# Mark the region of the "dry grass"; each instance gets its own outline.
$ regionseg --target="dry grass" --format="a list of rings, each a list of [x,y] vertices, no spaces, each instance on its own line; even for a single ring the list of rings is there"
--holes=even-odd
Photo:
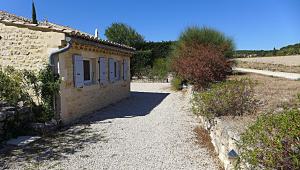
[[[282,72],[299,73],[300,73],[300,66],[289,66],[281,64],[276,64],[264,63],[254,62],[240,61],[236,61],[236,67],[241,68],[248,68],[262,70],[277,71]]]
[[[210,156],[213,157],[218,164],[218,166],[219,170],[224,170],[224,166],[223,168],[222,164],[218,158],[218,156],[215,150],[214,146],[211,141],[213,141],[212,140],[208,132],[208,131],[201,127],[196,127],[194,130],[197,136],[197,144],[205,148],[209,151]]]
[[[276,64],[288,66],[300,66],[300,55],[295,55],[293,56],[282,56],[268,57],[264,57],[246,58],[242,58],[234,59],[237,61],[241,61],[250,62],[259,63]]]
[[[267,112],[271,112],[277,109],[289,104],[294,103],[295,100],[298,93],[300,93],[300,81],[296,81],[280,78],[270,77],[261,75],[253,74],[243,74],[241,75],[234,75],[230,77],[230,79],[234,79],[249,78],[256,82],[257,83],[255,87],[255,95],[256,99],[259,101],[258,111],[258,115],[260,113]]]

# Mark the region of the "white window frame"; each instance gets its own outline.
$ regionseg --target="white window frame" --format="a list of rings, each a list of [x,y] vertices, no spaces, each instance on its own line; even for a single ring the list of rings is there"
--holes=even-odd
[[[83,63],[85,61],[89,61],[90,69],[90,80],[84,80],[84,85],[86,85],[92,83],[93,78],[92,69],[92,60],[88,58],[83,58]],[[84,78],[84,73],[85,69],[84,71],[84,65],[83,68],[83,80]]]

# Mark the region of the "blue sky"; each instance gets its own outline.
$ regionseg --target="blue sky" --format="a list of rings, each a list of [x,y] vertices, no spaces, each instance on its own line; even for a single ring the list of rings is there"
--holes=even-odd
[[[273,49],[273,47],[279,48],[286,45],[300,42],[300,0],[104,0],[46,0],[35,0],[38,19],[41,20],[47,19],[56,23],[66,25],[93,34],[95,29],[98,28],[102,38],[104,38],[103,34],[106,28],[113,22],[124,22],[136,29],[140,33],[145,36],[146,40],[154,41],[169,40],[176,40],[181,32],[188,26],[194,25],[211,27],[219,30],[223,32],[234,39],[238,49]],[[0,10],[7,11],[19,15],[31,18],[31,0],[0,0]]]

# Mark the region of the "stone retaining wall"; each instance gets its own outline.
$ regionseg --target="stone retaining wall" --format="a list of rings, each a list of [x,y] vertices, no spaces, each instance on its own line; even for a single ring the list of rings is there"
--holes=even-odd
[[[31,108],[25,107],[13,107],[3,102],[0,102],[0,142],[12,136],[11,135],[11,134],[19,129],[23,129],[27,122],[28,123],[29,122],[32,116],[30,109]]]
[[[215,151],[217,153],[218,157],[223,164],[225,170],[230,170],[234,169],[234,167],[238,152],[238,148],[235,143],[240,139],[240,137],[238,133],[234,130],[232,130],[230,126],[219,118],[215,118],[214,120],[210,121],[208,121],[205,117],[201,116],[198,116],[199,120],[200,120],[200,124],[203,128],[207,130],[212,140],[212,144],[214,145]],[[190,99],[192,99],[193,89],[192,91],[193,86],[188,86],[188,93],[190,97]]]
[[[217,153],[219,158],[223,164],[225,169],[226,170],[234,169],[236,158],[238,151],[238,149],[235,143],[239,140],[239,134],[234,131],[230,129],[230,127],[225,124],[221,119],[217,118],[216,118],[211,122],[210,122],[200,115],[199,118],[201,122],[202,127],[206,129],[209,133],[216,152]]]

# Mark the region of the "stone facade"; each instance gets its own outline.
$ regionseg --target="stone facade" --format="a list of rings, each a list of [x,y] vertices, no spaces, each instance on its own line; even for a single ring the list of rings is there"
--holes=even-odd
[[[72,47],[67,51],[57,55],[59,59],[57,68],[61,79],[60,94],[57,102],[59,106],[57,112],[59,113],[63,123],[69,123],[75,119],[85,114],[95,111],[129,96],[130,92],[130,71],[129,67],[130,59],[133,53],[134,49],[122,45],[93,38],[87,40],[86,37],[81,37],[76,34],[69,34],[45,28],[45,29],[35,26],[20,25],[5,23],[0,23],[0,67],[12,66],[17,69],[24,69],[38,71],[46,66],[49,62],[49,57],[50,53],[66,46],[66,37],[69,37],[77,41],[72,42]],[[114,82],[106,81],[108,83],[100,84],[98,80],[99,74],[99,66],[98,61],[99,57],[112,58],[117,61],[123,61],[125,58],[128,62],[128,71],[126,80],[122,79]],[[90,84],[80,88],[75,88],[74,83],[74,65],[73,56],[76,54],[92,60],[92,76],[93,80]],[[123,75],[123,68],[120,67],[121,75]]]
[[[49,57],[50,52],[55,50],[60,47],[62,42],[65,38],[65,34],[62,33],[36,30],[24,27],[19,27],[11,25],[6,25],[0,22],[0,66],[5,67],[12,66],[17,69],[22,69],[33,70],[37,71],[43,68],[48,63]]]
[[[108,79],[108,74],[107,77],[107,81],[103,84],[98,82],[99,76],[99,66],[98,61],[99,57],[105,57],[107,62],[110,57],[116,60],[121,61],[125,59],[130,60],[129,56],[124,55],[120,54],[114,54],[106,50],[94,50],[87,48],[83,49],[79,46],[74,46],[69,50],[65,53],[61,54],[59,57],[60,74],[62,79],[60,96],[61,98],[61,118],[64,123],[67,123],[81,116],[86,113],[92,112],[100,109],[108,105],[116,102],[124,98],[129,97],[130,87],[130,69],[128,69],[127,77],[128,76],[127,80],[121,79],[112,83]],[[76,88],[74,85],[74,71],[73,58],[74,54],[83,56],[85,58],[89,59],[94,62],[92,65],[93,79],[92,83],[81,88]],[[123,69],[121,66],[121,75],[123,75]]]

